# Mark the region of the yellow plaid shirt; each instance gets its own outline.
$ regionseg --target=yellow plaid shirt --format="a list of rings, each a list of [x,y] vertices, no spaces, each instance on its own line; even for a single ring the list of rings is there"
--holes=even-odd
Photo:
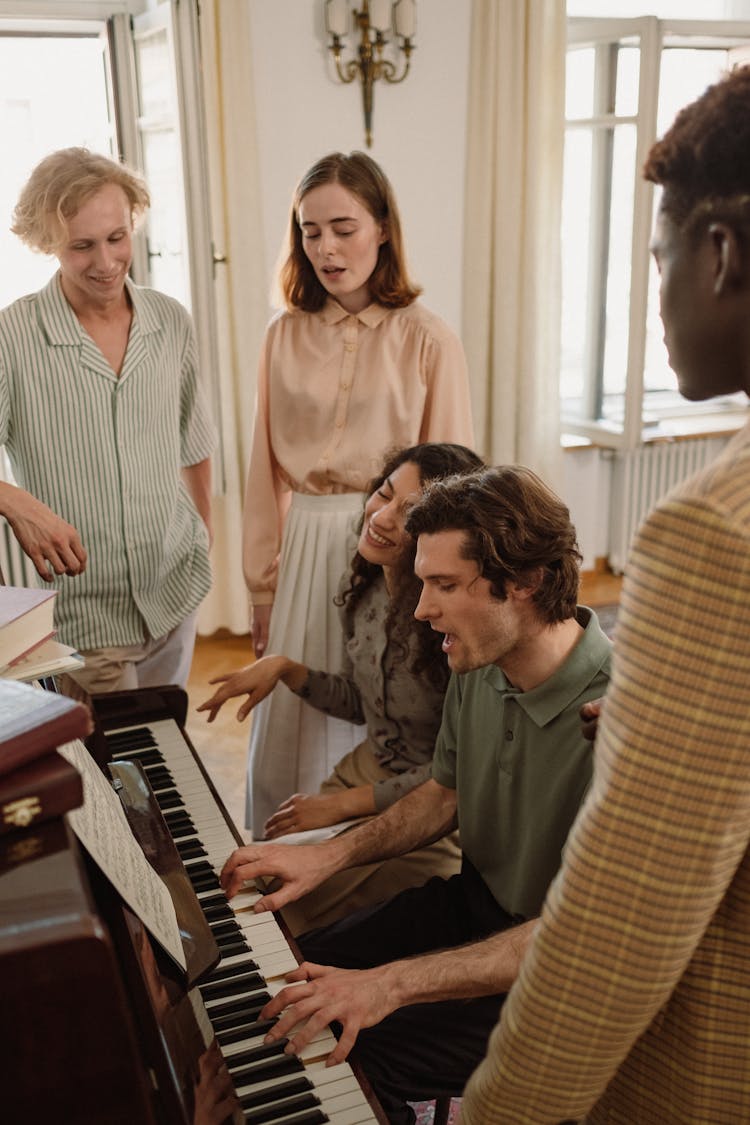
[[[617,629],[613,675],[596,747],[594,784],[568,841],[564,864],[547,897],[542,924],[490,1042],[488,1055],[468,1084],[462,1112],[462,1124],[549,1123],[582,1118],[597,1125],[739,1125],[750,1120],[750,564],[750,427],[745,427],[714,464],[673,493],[645,520],[630,556]]]

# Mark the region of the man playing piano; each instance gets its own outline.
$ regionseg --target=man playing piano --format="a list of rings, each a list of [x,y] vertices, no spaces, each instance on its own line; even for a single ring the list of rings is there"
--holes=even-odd
[[[415,614],[444,634],[443,648],[452,671],[430,779],[374,819],[327,842],[311,846],[253,845],[237,849],[227,860],[221,879],[230,897],[248,880],[262,875],[280,881],[255,909],[276,910],[316,887],[336,871],[407,852],[460,827],[463,856],[461,873],[448,880],[436,879],[298,940],[306,960],[263,1013],[266,1018],[282,1014],[268,1041],[291,1035],[288,1051],[299,1051],[328,1022],[340,1024],[340,1038],[330,1062],[342,1061],[351,1050],[372,1083],[391,1123],[413,1121],[408,1101],[459,1094],[482,1054],[506,993],[515,978],[548,885],[558,869],[566,837],[590,781],[593,754],[580,729],[579,707],[606,691],[611,647],[592,611],[576,605],[580,558],[569,514],[562,502],[528,469],[504,467],[432,484],[410,513],[406,528],[418,541],[415,569],[424,586]]]

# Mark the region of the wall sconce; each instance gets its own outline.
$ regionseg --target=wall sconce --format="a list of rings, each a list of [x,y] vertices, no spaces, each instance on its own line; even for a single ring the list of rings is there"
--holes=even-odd
[[[362,90],[366,145],[370,148],[372,140],[373,86],[380,77],[392,84],[402,82],[409,72],[411,54],[414,47],[412,41],[416,27],[416,0],[361,0],[360,10],[353,9],[352,13],[360,34],[358,57],[342,65],[341,58],[342,41],[349,29],[348,0],[326,0],[325,7],[326,28],[332,39],[329,47],[334,57],[337,75],[341,82],[349,85],[358,75]],[[383,56],[383,50],[389,41],[387,36],[392,27],[401,41],[399,47],[404,57],[403,72],[397,76],[397,65]]]

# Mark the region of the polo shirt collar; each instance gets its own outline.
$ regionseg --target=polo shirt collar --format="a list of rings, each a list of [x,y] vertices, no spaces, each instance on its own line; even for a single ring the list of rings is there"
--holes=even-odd
[[[513,695],[518,704],[538,727],[543,727],[554,719],[573,703],[589,685],[599,671],[608,667],[611,657],[611,643],[602,630],[596,615],[591,609],[578,605],[576,617],[584,631],[577,644],[563,665],[547,680],[528,692],[522,692],[512,686],[500,668],[494,665],[487,667],[483,673],[488,682],[499,692]]]
[[[390,310],[376,303],[372,303],[356,314],[351,314],[330,296],[320,313],[321,320],[327,325],[333,325],[353,316],[366,327],[373,328],[380,324],[388,314]]]

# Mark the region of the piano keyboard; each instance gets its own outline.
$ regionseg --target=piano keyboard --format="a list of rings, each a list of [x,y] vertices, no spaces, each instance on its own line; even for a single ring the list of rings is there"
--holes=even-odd
[[[270,997],[286,985],[284,976],[298,964],[273,913],[254,914],[251,909],[261,895],[249,887],[228,901],[217,879],[223,863],[238,844],[178,724],[169,719],[107,731],[105,736],[112,759],[138,761],[143,767],[221,953],[221,960],[208,979],[189,994],[206,1047],[215,1035],[230,1073],[246,1120],[253,1125],[313,1125],[330,1121],[333,1125],[356,1125],[377,1120],[348,1062],[326,1068],[325,1059],[336,1044],[331,1031],[324,1031],[298,1056],[284,1054],[285,1040],[266,1046],[262,1040],[274,1021],[259,1020],[259,1012]]]

